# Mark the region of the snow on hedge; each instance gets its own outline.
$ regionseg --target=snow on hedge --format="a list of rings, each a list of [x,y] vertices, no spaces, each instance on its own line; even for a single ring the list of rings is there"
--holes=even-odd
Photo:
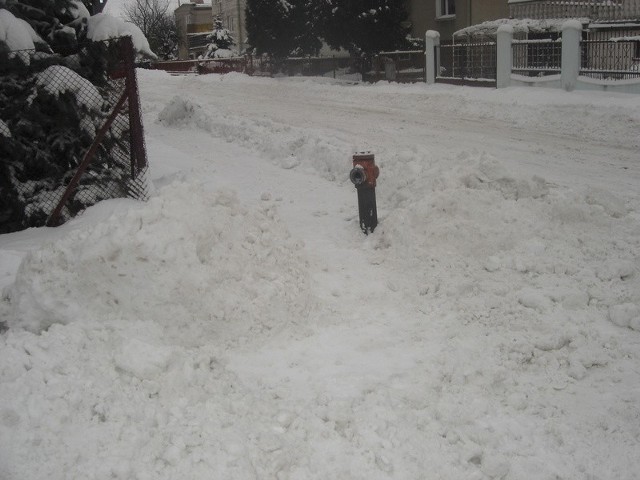
[[[6,123],[2,120],[0,120],[0,135],[9,138],[11,137],[11,133]]]
[[[12,13],[5,9],[0,9],[0,42],[2,42],[8,47],[11,52],[15,52],[35,49],[35,43],[44,42],[27,22],[14,16]],[[26,64],[30,64],[30,59],[28,55],[18,55]]]
[[[98,110],[101,108],[103,99],[97,88],[88,80],[82,77],[69,68],[58,65],[53,65],[36,75],[36,84],[43,88],[48,92],[56,97],[65,92],[71,92],[75,95],[77,102],[90,109]]]
[[[144,56],[157,61],[157,55],[151,51],[148,41],[141,30],[134,24],[111,16],[102,12],[93,16],[89,17],[87,36],[90,40],[97,41],[104,41],[113,38],[118,38],[124,36],[131,36],[135,50]]]

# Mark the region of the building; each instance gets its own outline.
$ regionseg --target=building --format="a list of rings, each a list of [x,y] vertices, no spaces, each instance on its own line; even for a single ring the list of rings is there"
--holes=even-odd
[[[466,27],[492,20],[508,17],[509,13],[507,0],[409,0],[409,20],[411,24],[412,37],[423,38],[427,30],[434,30],[439,32],[442,40],[446,41],[452,39],[454,33]]]
[[[495,38],[495,33],[500,25],[509,24],[514,28],[516,38],[526,39],[547,38],[559,38],[563,23],[569,19],[578,19],[583,25],[583,36],[585,40],[607,40],[611,38],[624,38],[640,36],[640,0],[525,0],[508,0],[508,17],[489,20],[466,27],[455,32],[455,37]]]
[[[509,11],[510,17],[517,20],[522,19],[545,20],[549,19],[564,20],[572,18],[579,19],[583,24],[585,39],[596,40],[606,40],[610,38],[617,38],[632,37],[640,35],[640,0],[584,0],[579,2],[566,0],[509,0]],[[636,57],[640,56],[640,41],[637,48]]]
[[[205,51],[208,43],[206,37],[212,32],[213,28],[212,5],[203,3],[204,0],[192,0],[193,2],[181,4],[174,12],[175,19],[178,30],[179,38],[179,43],[178,58],[182,60],[189,59],[195,59]]]
[[[232,35],[236,43],[236,50],[241,53],[248,47],[245,22],[246,0],[212,0],[213,4],[213,17],[219,16],[222,21],[224,26]]]

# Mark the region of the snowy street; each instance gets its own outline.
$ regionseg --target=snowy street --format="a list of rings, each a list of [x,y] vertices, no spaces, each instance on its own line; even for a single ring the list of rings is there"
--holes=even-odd
[[[33,229],[0,236],[0,321],[9,328],[0,335],[0,479],[378,479],[633,480],[640,465],[640,96],[531,88],[483,89],[439,85],[355,84],[331,79],[251,78],[239,74],[173,77],[163,72],[138,71],[153,193],[147,204],[122,199],[102,202],[59,229]],[[379,227],[368,237],[359,230],[356,191],[348,179],[353,151],[372,151],[381,170],[377,191]]]

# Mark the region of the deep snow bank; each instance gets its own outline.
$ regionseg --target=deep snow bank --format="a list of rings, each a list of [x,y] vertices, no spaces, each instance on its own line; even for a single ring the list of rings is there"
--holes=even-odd
[[[216,338],[236,341],[247,335],[253,337],[300,318],[307,307],[309,294],[303,260],[296,253],[299,249],[278,220],[274,210],[252,211],[242,206],[231,191],[208,193],[192,183],[173,185],[164,189],[146,205],[115,215],[107,221],[92,228],[74,232],[65,238],[29,254],[21,265],[16,281],[6,292],[9,311],[4,314],[10,327],[22,327],[38,333],[53,324],[115,317],[133,321],[152,321],[166,328],[167,341],[193,344],[210,335]]]

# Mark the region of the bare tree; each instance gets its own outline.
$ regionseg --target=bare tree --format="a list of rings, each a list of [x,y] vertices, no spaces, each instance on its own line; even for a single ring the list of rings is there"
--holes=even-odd
[[[177,50],[178,34],[174,16],[169,10],[169,0],[131,0],[123,7],[123,18],[139,27],[149,42],[151,49],[160,57],[164,59],[171,58],[175,56]]]

